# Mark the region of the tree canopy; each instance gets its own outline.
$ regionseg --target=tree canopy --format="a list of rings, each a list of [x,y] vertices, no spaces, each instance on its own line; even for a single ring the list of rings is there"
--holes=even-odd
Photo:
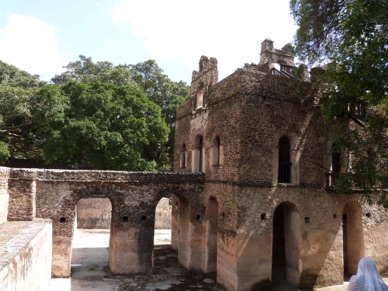
[[[115,65],[106,61],[94,63],[90,58],[81,55],[78,60],[67,65],[64,72],[54,77],[49,84],[39,81],[39,77],[20,70],[15,67],[0,62],[0,162],[4,164],[8,158],[39,161],[41,165],[57,164],[73,167],[86,166],[97,169],[133,170],[170,170],[172,165],[173,143],[176,106],[188,98],[189,87],[183,82],[172,82],[163,72],[153,60],[133,65]]]
[[[336,133],[334,142],[336,146],[335,150],[352,153],[352,166],[348,165],[349,175],[343,177],[358,187],[367,191],[376,186],[388,187],[388,125],[388,96],[387,92],[388,72],[388,19],[386,15],[388,8],[388,1],[384,0],[290,0],[291,13],[299,27],[295,37],[295,50],[298,57],[303,61],[307,61],[310,66],[322,66],[325,70],[325,76],[321,85],[323,90],[322,107],[326,120],[332,124]]]
[[[31,137],[32,121],[30,112],[32,105],[31,100],[38,88],[44,85],[44,82],[39,81],[38,75],[32,75],[13,66],[0,61],[0,162],[4,162],[7,158],[11,157],[25,158],[26,156],[33,155],[35,151]]]
[[[89,84],[75,81],[69,81],[59,88],[54,85],[48,85],[38,92],[34,114],[38,135],[44,137],[45,142],[43,146],[47,161],[52,162],[58,160],[74,165],[89,163],[95,168],[102,169],[129,170],[156,170],[157,166],[154,160],[148,156],[144,149],[151,148],[155,150],[167,141],[168,129],[161,117],[159,107],[147,99],[144,93],[131,86],[118,86],[97,81]]]

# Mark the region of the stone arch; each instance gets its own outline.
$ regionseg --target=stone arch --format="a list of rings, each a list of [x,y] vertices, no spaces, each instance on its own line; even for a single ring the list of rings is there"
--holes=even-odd
[[[286,281],[288,283],[296,287],[299,286],[301,274],[300,261],[300,215],[298,210],[295,205],[289,202],[281,202],[276,208],[273,214],[273,225],[272,248],[272,269],[271,282],[273,283]]]
[[[95,194],[108,196],[112,205],[112,214],[110,236],[109,269],[115,274],[126,274],[152,271],[154,220],[156,206],[161,197],[170,197],[173,193],[186,199],[189,211],[187,215],[188,226],[190,235],[185,253],[190,259],[185,267],[190,268],[199,261],[201,249],[196,246],[195,238],[201,237],[199,225],[202,221],[202,205],[200,196],[203,190],[204,174],[180,173],[159,173],[104,171],[43,170],[38,172],[36,180],[32,180],[36,185],[36,218],[52,219],[53,233],[53,244],[52,277],[70,277],[70,261],[72,240],[74,232],[75,206],[80,199]]]
[[[112,206],[112,210],[110,236],[110,240],[112,240],[112,228],[115,218],[114,214],[115,200],[113,196],[107,192],[103,191],[97,187],[88,187],[81,184],[67,192],[63,199],[58,203],[51,213],[50,217],[53,221],[53,254],[52,271],[53,277],[69,277],[71,270],[71,252],[74,236],[75,222],[76,216],[75,212],[77,203],[82,199],[95,196],[96,195],[107,197],[110,201]],[[110,265],[111,251],[109,249],[109,267]]]
[[[342,216],[343,245],[343,257],[344,275],[344,279],[349,279],[351,275],[357,274],[358,262],[363,255],[364,251],[364,241],[362,221],[362,211],[361,207],[359,203],[355,201],[351,201],[346,203],[343,209]]]
[[[279,141],[283,138],[287,138],[289,142],[290,148],[290,184],[299,184],[299,167],[298,142],[298,137],[296,133],[282,130],[279,130],[274,136],[272,143],[273,154],[272,155],[272,167],[273,171],[272,182],[273,186],[276,186],[279,182],[278,178],[279,172]]]

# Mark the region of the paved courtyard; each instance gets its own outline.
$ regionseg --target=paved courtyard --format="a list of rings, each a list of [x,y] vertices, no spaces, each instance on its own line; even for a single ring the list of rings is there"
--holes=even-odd
[[[215,290],[226,290],[223,287],[215,282],[215,274],[205,274],[189,272],[178,263],[177,258],[177,254],[169,247],[171,240],[171,234],[170,230],[156,230],[155,237],[155,247],[154,270],[153,274],[144,274],[121,276],[115,276],[111,274],[107,266],[108,260],[109,230],[82,230],[78,229],[74,239],[74,242],[71,267],[71,278],[67,279],[52,279],[48,291],[55,291],[101,290],[108,291],[114,290],[121,291],[144,290],[194,290],[198,291]]]

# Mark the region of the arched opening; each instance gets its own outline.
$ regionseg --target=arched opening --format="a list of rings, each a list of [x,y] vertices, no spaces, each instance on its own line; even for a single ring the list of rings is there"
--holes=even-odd
[[[217,237],[218,231],[217,233],[218,225],[218,203],[216,197],[210,197],[207,209],[206,233],[207,242],[206,245],[206,266],[205,268],[207,272],[215,272],[217,269]]]
[[[291,183],[291,167],[292,165],[290,157],[290,150],[291,148],[289,139],[285,136],[282,136],[279,140],[279,156],[278,177],[278,183]]]
[[[204,172],[204,163],[203,158],[204,154],[203,141],[203,136],[198,134],[195,140],[194,159],[194,168],[193,166],[194,172]]]
[[[183,144],[181,149],[180,164],[181,168],[186,168],[187,162],[187,151],[186,144]]]
[[[300,256],[300,216],[295,206],[291,203],[283,202],[275,209],[273,217],[273,228],[272,251],[272,272],[271,281],[273,285],[284,284],[289,284],[295,287],[299,286],[300,276],[299,260]]]
[[[363,255],[364,247],[364,241],[362,225],[362,211],[360,205],[356,202],[349,202],[345,205],[342,216],[343,240],[343,255],[344,277],[344,281],[348,281],[353,274],[354,276],[357,272],[358,262]]]
[[[212,153],[212,165],[215,166],[219,166],[221,163],[220,159],[221,147],[220,137],[216,136],[213,142]]]
[[[172,263],[172,257],[176,262],[176,253],[172,247],[172,237],[171,233],[172,219],[172,200],[163,196],[159,201],[155,209],[154,239],[153,244],[154,244],[153,255],[153,263],[154,271],[161,269],[167,269],[166,264]]]
[[[331,164],[331,178],[330,185],[328,186],[334,187],[339,177],[339,175],[341,171],[341,153],[336,149],[336,145],[334,144],[332,145]]]
[[[86,274],[89,277],[96,277],[96,280],[102,280],[102,276],[107,275],[107,270],[109,258],[109,250],[110,232],[112,209],[112,204],[109,198],[102,196],[83,198],[79,200],[75,208],[76,216],[72,246],[71,269],[72,286],[76,286],[82,281]]]
[[[172,203],[171,199],[163,197],[158,203],[155,210],[155,215],[154,238],[154,246],[166,246],[171,247],[171,221]]]

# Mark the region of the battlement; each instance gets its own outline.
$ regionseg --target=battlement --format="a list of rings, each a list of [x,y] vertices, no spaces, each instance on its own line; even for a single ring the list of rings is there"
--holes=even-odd
[[[270,64],[275,63],[290,66],[294,66],[294,56],[292,47],[290,43],[286,44],[282,49],[275,49],[273,45],[273,41],[272,40],[267,38],[261,43],[260,64]]]

